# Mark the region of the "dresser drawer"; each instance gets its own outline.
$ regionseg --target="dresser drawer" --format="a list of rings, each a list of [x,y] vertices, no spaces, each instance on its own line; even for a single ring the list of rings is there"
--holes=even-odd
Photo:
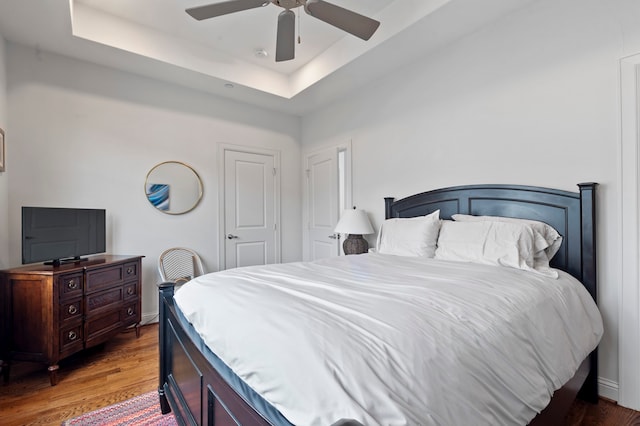
[[[90,318],[87,319],[85,323],[86,339],[86,346],[89,347],[102,342],[106,340],[109,336],[113,334],[112,331],[120,329],[122,326],[121,315],[122,309],[117,309],[105,312],[101,315]]]
[[[137,262],[131,262],[124,265],[124,279],[127,280],[138,278],[139,274],[139,263]]]
[[[119,265],[103,268],[87,271],[86,276],[86,294],[120,285],[124,282],[125,265],[121,264]]]
[[[136,299],[138,296],[138,282],[136,281],[134,282],[126,283],[124,286],[124,299],[125,301],[133,299]]]
[[[77,325],[68,327],[64,327],[60,329],[60,352],[66,351],[75,346],[79,346],[81,350],[83,343],[83,328],[81,323]]]
[[[85,304],[86,316],[89,317],[100,312],[120,307],[123,300],[123,287],[122,286],[91,294],[86,296]]]
[[[122,311],[122,320],[124,325],[129,325],[137,323],[140,321],[139,302],[133,302],[135,303],[125,304],[125,305]]]
[[[83,277],[82,273],[76,273],[72,274],[60,275],[58,278],[59,293],[61,299],[66,299],[74,297],[78,297],[82,295],[83,291]]]
[[[79,321],[82,317],[82,300],[78,299],[61,303],[60,308],[60,319],[62,322],[67,321],[78,319]]]

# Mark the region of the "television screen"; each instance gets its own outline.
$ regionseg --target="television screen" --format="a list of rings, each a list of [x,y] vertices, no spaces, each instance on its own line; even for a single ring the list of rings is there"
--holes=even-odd
[[[106,252],[106,213],[104,209],[53,208],[37,207],[22,207],[22,263],[25,264],[43,261],[57,265],[67,260],[80,260],[80,256]]]

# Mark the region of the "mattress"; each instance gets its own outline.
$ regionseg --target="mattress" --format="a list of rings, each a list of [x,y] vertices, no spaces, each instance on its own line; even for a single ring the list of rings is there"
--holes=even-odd
[[[597,345],[604,331],[600,314],[590,295],[578,281],[561,270],[557,279],[506,267],[369,253],[364,255],[338,257],[317,261],[239,268],[200,276],[179,288],[174,301],[208,347],[238,377],[294,425],[330,425],[347,419],[364,425],[501,425],[526,424],[547,405],[554,391],[572,377],[582,361]]]

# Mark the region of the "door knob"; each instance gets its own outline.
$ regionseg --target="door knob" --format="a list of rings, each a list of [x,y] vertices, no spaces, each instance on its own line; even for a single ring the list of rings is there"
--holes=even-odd
[[[239,237],[237,236],[232,234],[228,234],[227,237],[227,239],[231,240],[234,239],[238,239]]]
[[[329,236],[328,237],[328,238],[333,239],[340,239],[340,235],[338,234],[333,234]]]

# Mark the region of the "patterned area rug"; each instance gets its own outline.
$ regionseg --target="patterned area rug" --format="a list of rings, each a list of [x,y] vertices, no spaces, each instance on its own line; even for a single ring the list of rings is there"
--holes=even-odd
[[[171,413],[164,415],[161,413],[157,391],[153,391],[113,405],[99,409],[65,421],[61,425],[66,426],[156,426],[173,426],[178,424]]]

